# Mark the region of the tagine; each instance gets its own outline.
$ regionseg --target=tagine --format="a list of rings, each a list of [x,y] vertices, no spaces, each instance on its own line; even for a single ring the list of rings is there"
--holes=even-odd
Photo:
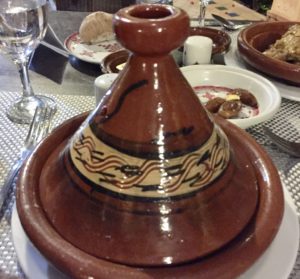
[[[224,120],[217,123],[206,111],[169,53],[182,44],[189,34],[189,19],[186,13],[176,7],[160,5],[135,5],[120,10],[114,17],[114,29],[117,39],[130,52],[129,61],[96,109],[88,115],[82,115],[65,122],[44,141],[26,163],[18,183],[17,207],[22,225],[31,240],[46,258],[66,274],[74,277],[121,278],[147,278],[147,273],[162,278],[172,277],[178,270],[184,275],[187,270],[196,268],[195,277],[210,276],[214,263],[220,256],[224,263],[231,263],[227,248],[239,253],[246,249],[254,249],[239,268],[229,272],[230,276],[240,274],[266,249],[275,235],[281,220],[283,209],[283,199],[280,181],[273,165],[259,146],[244,133]],[[257,233],[262,243],[254,244],[252,236]],[[259,163],[253,163],[257,156],[261,157]],[[216,271],[223,274],[222,264]],[[255,218],[258,225],[253,230],[253,222]],[[261,176],[270,178],[265,182]],[[270,188],[266,193],[263,187]],[[249,243],[245,244],[245,235]],[[243,151],[246,144],[248,150]]]

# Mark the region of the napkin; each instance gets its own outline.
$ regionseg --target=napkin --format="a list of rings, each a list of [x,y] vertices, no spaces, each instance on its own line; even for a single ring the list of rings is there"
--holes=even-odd
[[[67,50],[66,52],[64,45],[61,41],[56,34],[54,30],[50,24],[48,24],[47,32],[46,33],[43,42],[45,42],[52,46],[57,48],[63,51],[67,54]]]
[[[267,12],[268,18],[273,20],[282,21],[300,21],[300,1],[298,0],[288,0],[290,1],[282,0],[274,0],[272,3],[271,9]]]
[[[40,44],[35,51],[30,64],[30,70],[31,70],[46,77],[59,84],[62,84],[65,69],[68,62],[68,57],[65,56],[42,44]]]
[[[31,60],[29,69],[46,77],[59,84],[61,84],[63,80],[64,74],[65,69],[68,62],[69,53],[65,49],[63,44],[56,35],[54,31],[50,25],[48,25],[47,31],[43,41],[41,43],[37,48],[34,53]]]

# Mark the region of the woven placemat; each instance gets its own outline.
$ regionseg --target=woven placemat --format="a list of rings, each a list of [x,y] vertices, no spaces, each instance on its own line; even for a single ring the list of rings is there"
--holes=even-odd
[[[16,159],[19,153],[29,126],[20,125],[10,122],[5,115],[5,111],[10,103],[19,95],[13,92],[0,92],[0,143],[1,147],[0,152],[0,187],[3,185],[6,175]],[[262,125],[257,125],[247,130],[267,151],[270,155],[277,167],[282,180],[291,195],[300,215],[300,159],[293,158],[282,152],[264,136]],[[24,275],[19,267],[11,237],[11,229],[10,222],[12,210],[15,198],[12,190],[0,214],[2,218],[0,224],[0,278],[24,278]],[[281,109],[272,120],[263,124],[270,128],[279,135],[295,141],[300,140],[300,103],[283,99]],[[93,96],[74,96],[66,95],[62,96],[52,95],[58,105],[58,111],[54,118],[54,126],[57,126],[65,120],[82,112],[92,110],[96,104]],[[300,278],[300,255],[298,251],[298,257],[293,270],[290,275],[289,279],[295,279]]]
[[[5,112],[10,103],[19,96],[18,93],[12,92],[0,92],[0,175],[0,187],[3,185],[6,175],[17,158],[28,130],[28,125],[15,124],[9,121],[6,116]],[[0,213],[1,220],[0,225],[0,278],[25,278],[19,266],[12,241],[11,234],[11,228],[10,224],[12,209],[15,199],[14,195],[12,190]],[[55,99],[58,106],[58,110],[53,120],[53,127],[57,126],[65,120],[82,112],[92,110],[95,105],[95,98],[91,96],[77,96],[65,95],[61,96],[54,95],[50,96]]]

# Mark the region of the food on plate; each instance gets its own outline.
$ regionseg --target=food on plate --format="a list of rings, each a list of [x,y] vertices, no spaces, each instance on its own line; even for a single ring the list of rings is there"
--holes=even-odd
[[[83,43],[94,44],[107,40],[112,40],[114,37],[112,21],[113,19],[113,15],[111,14],[100,11],[98,11],[90,14],[84,18],[79,29],[79,35]]]
[[[122,63],[116,66],[116,67],[119,71],[123,70],[124,66],[125,68],[126,63],[127,62],[123,63]]]
[[[258,108],[258,104],[256,99],[254,95],[250,92],[247,90],[239,88],[236,88],[231,90],[230,94],[237,95],[238,95],[242,103],[251,107]]]
[[[266,56],[280,60],[288,62],[295,64],[300,65],[300,24],[294,24],[288,29],[286,33],[284,33],[280,39],[279,39],[273,44],[265,51],[263,52]]]
[[[217,113],[221,105],[226,101],[225,99],[220,97],[215,97],[217,98],[214,98],[208,101],[205,106],[206,106],[207,110],[213,113]]]
[[[204,85],[205,86],[195,86],[194,89],[195,92],[208,111],[212,113],[217,114],[224,118],[228,119],[239,118],[247,118],[255,116],[259,113],[259,108],[258,103],[255,97],[252,93],[245,89],[237,88],[233,89],[225,87]]]
[[[218,111],[218,115],[222,116],[222,117],[227,119],[237,117],[242,107],[242,104],[240,100],[228,100],[230,101],[225,101],[220,107]]]

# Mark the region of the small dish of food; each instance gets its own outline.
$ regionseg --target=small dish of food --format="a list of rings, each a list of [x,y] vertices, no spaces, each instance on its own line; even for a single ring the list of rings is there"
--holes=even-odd
[[[112,53],[103,58],[100,64],[103,73],[118,73],[122,70],[126,63],[129,56],[129,52],[127,50],[123,49]]]
[[[213,43],[212,55],[221,54],[227,52],[229,48],[231,43],[231,39],[228,33],[224,32],[224,31],[206,27],[191,27],[190,30],[190,36],[195,36],[195,35],[208,37],[212,39]]]
[[[194,89],[197,95],[202,103],[208,111],[212,113],[217,114],[223,118],[228,119],[244,119],[253,117],[259,114],[259,109],[257,100],[255,96],[249,91],[245,89],[237,88],[231,88],[218,86],[204,85],[196,86],[195,85]]]
[[[265,78],[250,71],[233,67],[218,65],[193,65],[180,68],[182,73],[193,88],[203,105],[212,113],[227,119],[238,126],[244,129],[270,119],[279,110],[281,102],[280,94],[277,88]]]
[[[300,22],[284,22],[265,22],[254,24],[242,30],[238,37],[238,50],[240,55],[245,62],[256,69],[264,73],[291,85],[300,86]]]

